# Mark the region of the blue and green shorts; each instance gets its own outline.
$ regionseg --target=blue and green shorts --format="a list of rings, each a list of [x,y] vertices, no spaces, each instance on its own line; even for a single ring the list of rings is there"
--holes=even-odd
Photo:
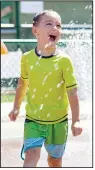
[[[25,119],[24,128],[24,141],[21,153],[21,158],[24,159],[23,156],[24,153],[29,149],[35,148],[38,147],[42,147],[43,143],[45,147],[45,148],[49,155],[55,158],[58,158],[63,156],[65,150],[66,144],[68,133],[68,119],[66,119],[63,121],[59,123],[53,124],[40,124],[31,120],[27,119]]]

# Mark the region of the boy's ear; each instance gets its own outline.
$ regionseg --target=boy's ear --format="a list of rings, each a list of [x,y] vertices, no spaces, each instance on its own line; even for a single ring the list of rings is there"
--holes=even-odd
[[[33,25],[32,30],[33,35],[37,36],[35,35],[37,35],[37,31],[36,26],[35,28]]]

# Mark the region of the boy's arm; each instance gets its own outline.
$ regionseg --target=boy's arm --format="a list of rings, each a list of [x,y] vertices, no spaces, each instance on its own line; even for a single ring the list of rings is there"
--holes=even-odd
[[[73,124],[78,121],[80,121],[79,108],[79,101],[77,93],[77,88],[72,89],[67,91],[69,101],[72,114],[72,124]]]
[[[16,94],[13,108],[11,112],[8,114],[10,115],[8,115],[11,121],[15,121],[19,113],[20,107],[22,102],[27,90],[28,84],[28,78],[27,80],[23,80],[20,78],[19,78],[17,87],[16,92]]]
[[[28,79],[26,80],[22,80],[24,79],[19,78],[17,87],[16,92],[15,100],[14,103],[14,107],[12,108],[17,109],[19,109],[21,105],[22,102],[27,90],[28,84]]]
[[[21,77],[19,78],[17,87],[16,92],[14,104],[12,111],[8,114],[10,115],[8,115],[11,121],[15,121],[19,113],[20,107],[22,102],[27,90],[27,88],[29,84],[28,78],[28,74],[26,62],[27,55],[25,53],[21,58]]]
[[[80,121],[79,105],[79,101],[77,93],[77,88],[73,88],[75,89],[69,90],[67,92],[68,96],[71,109],[72,113],[72,126],[71,124],[72,134],[75,136],[77,136],[81,134],[82,133],[82,129],[78,122]]]

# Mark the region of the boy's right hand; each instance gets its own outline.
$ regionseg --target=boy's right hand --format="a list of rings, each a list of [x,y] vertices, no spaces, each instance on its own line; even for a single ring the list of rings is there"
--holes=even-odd
[[[8,115],[11,121],[15,121],[16,120],[19,113],[19,109],[14,109],[8,114],[10,115]]]

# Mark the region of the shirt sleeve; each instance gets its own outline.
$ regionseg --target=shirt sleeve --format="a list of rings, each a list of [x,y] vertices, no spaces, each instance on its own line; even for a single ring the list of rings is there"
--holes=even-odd
[[[76,79],[74,70],[72,62],[70,58],[66,58],[64,63],[63,74],[63,78],[65,82],[66,88],[68,90],[75,88],[79,85],[77,85],[77,80]]]
[[[25,59],[25,55],[24,54],[21,58],[21,78],[24,80],[28,79],[28,75],[27,64],[26,66],[27,63]]]

